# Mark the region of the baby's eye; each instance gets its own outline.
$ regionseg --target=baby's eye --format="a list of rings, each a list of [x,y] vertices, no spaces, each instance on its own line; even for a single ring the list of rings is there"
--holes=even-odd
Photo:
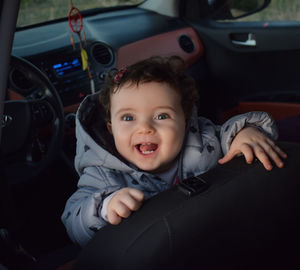
[[[129,115],[124,115],[123,117],[122,115],[122,120],[125,121],[133,121],[134,120],[133,116]]]
[[[169,115],[164,113],[165,114],[160,114],[155,118],[158,120],[163,120],[169,118]]]

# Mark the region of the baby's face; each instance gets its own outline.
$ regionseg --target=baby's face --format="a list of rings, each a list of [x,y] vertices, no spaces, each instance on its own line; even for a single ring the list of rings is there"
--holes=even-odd
[[[153,82],[136,84],[135,85],[125,84],[119,91],[111,96],[111,122],[107,127],[113,135],[116,147],[119,153],[127,160],[142,170],[154,173],[159,173],[165,171],[169,168],[181,149],[183,143],[185,131],[185,118],[181,103],[180,96],[168,84]]]

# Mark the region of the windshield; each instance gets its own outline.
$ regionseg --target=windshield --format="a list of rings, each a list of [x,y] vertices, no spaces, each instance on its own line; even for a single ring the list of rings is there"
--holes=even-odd
[[[99,8],[108,8],[113,7],[135,5],[144,1],[142,0],[21,0],[19,14],[17,23],[17,27],[22,27],[45,22],[66,17],[68,16],[68,12],[72,4],[82,12]]]

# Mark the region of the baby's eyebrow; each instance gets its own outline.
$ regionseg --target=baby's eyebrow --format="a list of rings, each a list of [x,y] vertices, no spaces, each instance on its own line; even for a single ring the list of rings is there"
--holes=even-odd
[[[116,115],[126,112],[131,112],[135,110],[132,108],[122,108],[120,109],[115,113]]]
[[[174,107],[170,106],[159,106],[155,108],[158,109],[166,109],[171,110],[175,112],[177,111]]]

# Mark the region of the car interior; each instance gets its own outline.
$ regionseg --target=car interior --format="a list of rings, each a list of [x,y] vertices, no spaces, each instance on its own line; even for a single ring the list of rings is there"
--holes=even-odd
[[[167,267],[171,261],[175,269],[201,268],[216,269],[226,265],[234,269],[259,269],[279,266],[291,266],[295,261],[296,241],[299,237],[299,200],[297,195],[300,155],[300,78],[298,71],[300,52],[299,20],[257,17],[253,21],[247,18],[269,11],[276,0],[250,1],[218,0],[120,1],[116,7],[95,8],[81,11],[75,7],[80,1],[70,1],[70,11],[55,19],[22,26],[18,26],[23,0],[1,0],[0,7],[0,116],[2,120],[0,134],[0,269],[158,269],[162,266]],[[275,119],[279,132],[278,143],[289,156],[283,169],[274,168],[270,173],[262,169],[262,165],[256,162],[250,166],[245,165],[243,156],[202,176],[210,185],[193,197],[176,188],[163,193],[146,202],[145,207],[117,226],[108,225],[99,231],[87,247],[82,249],[71,242],[61,221],[61,217],[66,201],[77,188],[78,175],[74,168],[74,159],[76,152],[75,119],[78,106],[87,95],[101,91],[106,73],[113,68],[121,69],[138,61],[155,55],[166,56],[178,55],[185,61],[187,73],[194,78],[200,96],[197,106],[199,113],[219,126],[234,115],[251,111],[266,111]],[[111,246],[111,238],[118,242],[118,249]],[[208,209],[212,210],[218,218],[213,218]],[[103,260],[93,250],[101,251]],[[252,235],[254,226],[257,230],[257,235]],[[277,252],[265,252],[276,247]],[[100,247],[99,242],[105,243],[106,248]],[[172,252],[165,253],[173,244]],[[208,222],[201,227],[204,218]],[[53,0],[52,5],[59,4]]]

